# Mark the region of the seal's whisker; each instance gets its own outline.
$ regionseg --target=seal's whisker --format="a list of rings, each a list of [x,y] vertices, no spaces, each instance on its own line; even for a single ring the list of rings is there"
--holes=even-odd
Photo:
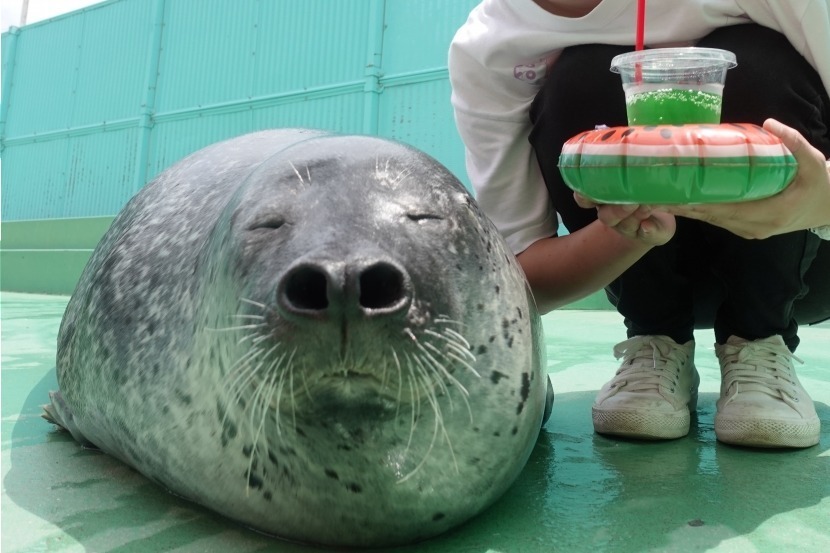
[[[257,347],[249,350],[233,363],[230,368],[228,374],[232,374],[235,369],[239,366],[246,362],[249,358],[254,357],[259,355],[263,352],[262,348]]]
[[[264,352],[261,348],[257,348],[248,352],[236,361],[225,378],[233,378],[227,387],[228,395],[230,400],[226,406],[221,423],[221,427],[224,428],[230,414],[231,407],[239,403],[245,386],[253,379],[256,374],[256,370],[251,363]]]
[[[468,369],[472,374],[478,378],[481,378],[481,374],[472,366],[465,360],[459,357],[453,352],[447,352],[446,354],[449,358],[453,359]]]
[[[440,390],[441,394],[447,397],[451,412],[454,408],[453,405],[453,401],[448,388],[443,378],[442,378],[434,371],[429,370],[419,354],[414,357],[417,366],[421,369],[421,373],[425,376],[425,381],[430,388],[430,392],[434,393],[432,390],[437,386]],[[421,350],[424,357],[429,358],[429,355],[423,347],[419,343],[419,349]]]
[[[273,375],[269,375],[260,381],[255,390],[251,403],[251,411],[250,418],[252,429],[254,426],[254,417],[257,404],[262,401],[262,394],[264,390],[264,387],[269,380]],[[262,360],[258,363],[252,371],[252,377],[257,375],[265,365],[265,362],[268,358],[279,346],[279,344],[275,344],[272,348],[265,353]],[[263,410],[266,407],[262,407]]]
[[[443,419],[442,413],[439,406],[437,395],[434,388],[437,381],[442,388],[442,392],[447,395],[450,403],[450,408],[452,411],[452,401],[449,397],[448,391],[442,380],[436,377],[436,375],[425,367],[419,356],[415,355],[413,357],[417,371],[415,375],[423,384],[423,389],[427,400],[433,408],[434,415]]]
[[[264,379],[258,388],[257,392],[261,404],[260,411],[260,421],[253,436],[253,440],[247,473],[246,484],[246,497],[250,492],[250,481],[255,459],[257,455],[259,439],[267,417],[270,398],[273,394],[273,390],[274,382],[277,377],[277,373],[273,372],[269,378]],[[253,428],[253,416],[256,410],[256,405],[253,405],[251,411],[251,420]],[[270,388],[271,393],[264,392]]]
[[[397,185],[401,182],[412,173],[412,170],[407,168],[399,172],[395,179],[393,179],[392,183],[393,185]]]
[[[387,384],[388,370],[389,366],[388,365],[388,361],[385,357],[382,361],[383,365],[382,375],[380,381],[381,379],[381,390],[385,390]]]
[[[430,353],[426,351],[421,343],[410,328],[405,328],[404,331],[410,338],[414,342],[416,347],[428,357]],[[445,394],[449,396],[449,392],[442,378],[434,378],[433,380],[437,385],[441,387],[441,391]],[[415,362],[419,364],[423,368],[419,356],[414,356]],[[450,398],[450,408],[452,408],[452,398]],[[431,375],[430,371],[426,371],[426,375]]]
[[[403,329],[403,333],[407,335],[414,343],[417,343],[418,341],[417,337],[415,335],[409,327]]]
[[[280,371],[278,384],[276,392],[275,419],[277,436],[282,439],[282,429],[281,425],[282,409],[281,405],[284,396],[283,391],[287,377],[287,371]],[[282,357],[279,362],[282,363]]]
[[[478,359],[470,350],[469,343],[461,337],[463,343],[455,342],[457,333],[453,332],[449,336],[454,340],[447,340],[448,347],[451,351],[446,352],[446,355],[461,364],[477,377],[481,379],[481,375],[475,367],[470,363],[476,363]],[[445,329],[446,333],[451,329]]]
[[[264,323],[258,323],[260,324],[243,325],[230,327],[220,328],[213,328],[207,327],[206,330],[214,332],[227,332],[243,330],[260,328],[267,325]]]
[[[240,319],[246,319],[265,320],[265,315],[250,314],[235,314],[230,316],[233,318]]]
[[[250,403],[250,407],[249,420],[251,432],[253,434],[254,444],[258,438],[260,428],[264,422],[264,416],[267,411],[268,403],[268,398],[264,391],[269,387],[269,382],[276,378],[278,373],[274,372],[260,381],[256,388]],[[264,366],[266,360],[262,359],[255,369],[255,373],[259,373],[261,368]],[[260,422],[257,426],[255,422],[258,407],[260,411]],[[276,345],[265,355],[266,359],[278,346]]]
[[[432,404],[436,419],[436,431],[439,428],[447,444],[456,472],[459,473],[459,469],[456,456],[451,441],[451,439],[444,423],[443,415],[439,405],[437,397],[432,396],[431,401],[429,397],[428,398]],[[431,445],[425,457],[424,461],[434,447]]]
[[[474,421],[473,413],[468,399],[470,394],[466,387],[446,369],[446,367],[436,359],[428,355],[428,360],[432,363],[433,367],[440,371],[444,376],[455,388],[459,390],[460,394],[468,412],[471,425]],[[445,359],[453,359],[452,355],[446,353],[439,350],[429,343],[425,343],[425,347],[431,349],[439,356]],[[450,409],[454,408],[450,400]]]
[[[440,315],[433,320],[436,324],[440,324],[455,325],[462,327],[467,326],[463,322],[452,319],[445,315]]]
[[[447,386],[442,375],[454,385],[457,381],[446,369],[440,362],[433,357],[429,349],[441,356],[441,352],[431,344],[427,343],[421,344],[419,342],[418,347],[428,365],[438,371],[431,371],[432,380],[439,383],[442,391],[448,398],[452,410],[452,400]],[[459,386],[463,387],[458,383]]]
[[[459,344],[463,346],[464,349],[470,350],[471,346],[464,336],[454,330],[446,327],[443,331],[445,335],[452,337],[457,340]]]
[[[475,355],[470,350],[468,344],[466,349],[460,344],[454,336],[438,333],[427,328],[424,333],[442,340],[446,343],[447,347],[458,353],[462,357],[466,357],[468,361],[474,363],[477,359]]]
[[[245,387],[250,384],[253,380],[261,371],[267,360],[281,344],[276,344],[266,352],[263,348],[258,348],[258,352],[256,356],[252,356],[248,359],[238,369],[238,374],[230,385],[229,390],[233,392],[238,401]],[[250,404],[252,410],[258,398],[255,393]],[[259,391],[260,383],[255,390],[255,392]],[[257,358],[260,358],[256,364]]]
[[[402,370],[400,362],[396,352],[394,348],[390,348],[392,353],[393,359],[397,368],[398,378],[398,388],[396,406],[396,411],[395,418],[397,419],[400,409],[402,392],[403,382]]]
[[[296,414],[296,399],[294,391],[294,375],[293,366],[290,366],[288,371],[289,387],[289,393],[291,398],[292,406],[292,423],[295,434],[297,429]]]
[[[259,347],[255,347],[247,352],[236,361],[229,369],[224,379],[233,379],[230,383],[229,390],[233,390],[237,380],[245,374],[250,366],[249,363],[262,354],[265,351]]]
[[[464,349],[457,344],[450,342],[446,345],[451,352],[447,352],[458,356],[460,361],[464,362],[466,364],[472,363],[476,363],[478,359],[473,353],[468,350]],[[468,368],[472,368],[468,364]],[[473,369],[474,372],[478,372],[476,371]]]
[[[306,371],[302,371],[301,373],[303,385],[304,390],[307,397],[310,401],[314,402],[314,398],[310,390],[308,383],[308,377]],[[295,370],[293,364],[290,363],[291,371]],[[296,352],[296,349],[293,351]]]
[[[240,296],[239,301],[252,305],[259,308],[264,311],[268,307],[264,304],[247,298],[241,297]]]
[[[466,358],[470,363],[474,363],[478,360],[476,356],[473,352],[473,349],[467,340],[462,338],[460,341],[458,337],[460,335],[455,332],[447,333],[448,329],[444,329],[442,336],[446,339],[448,346],[455,351],[462,357]]]
[[[276,400],[274,408],[275,412],[276,429],[278,437],[282,438],[282,428],[281,424],[282,412],[282,401],[284,397],[284,393],[285,384],[290,374],[293,370],[293,365],[292,361],[296,351],[296,347],[290,354],[284,353],[272,369],[273,373],[279,375],[279,380],[276,392]],[[292,393],[292,413],[294,408]],[[283,365],[288,367],[287,372],[284,368]],[[294,424],[296,429],[296,421]]]
[[[459,380],[454,377],[446,368],[445,366],[436,359],[428,355],[428,358],[434,367],[438,369],[444,376],[448,380],[457,388],[459,389],[464,397],[469,397],[469,393]],[[429,343],[425,343],[423,347],[432,351],[437,355],[446,359],[451,359],[451,357],[446,353],[439,350],[433,345]]]
[[[254,357],[249,362],[239,368],[238,374],[234,376],[233,380],[228,387],[229,396],[231,399],[231,405],[237,405],[240,401],[245,388],[249,385],[256,375],[257,370],[256,365],[253,365]]]
[[[416,467],[405,476],[397,480],[397,483],[403,483],[419,472],[421,468],[425,465],[433,449],[440,433],[443,436],[448,446],[452,458],[456,473],[460,472],[458,466],[457,459],[454,452],[449,435],[443,422],[443,417],[437,399],[434,395],[428,395],[427,399],[432,406],[435,415],[433,429],[433,435],[429,445],[423,457]]]
[[[303,178],[302,176],[294,164],[289,160],[288,163],[291,167],[294,172],[302,185],[306,185],[306,183]]]
[[[252,340],[253,345],[254,344],[258,344],[262,342],[271,338],[271,336],[267,334],[261,334]]]
[[[256,336],[262,336],[255,332],[251,332],[244,335],[236,341],[236,346],[240,346],[241,345],[245,342],[251,340],[252,344],[254,344],[254,340]]]
[[[414,383],[414,372],[412,368],[411,359],[408,353],[405,353],[405,358],[408,371],[407,379],[409,383],[411,407],[410,414],[410,431],[406,447],[403,454],[406,455],[410,448],[419,417],[420,409],[420,395],[418,392],[418,388]]]

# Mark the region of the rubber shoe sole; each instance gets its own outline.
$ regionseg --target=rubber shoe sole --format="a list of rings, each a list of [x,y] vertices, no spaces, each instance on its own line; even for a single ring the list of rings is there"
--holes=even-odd
[[[672,414],[649,411],[622,411],[616,410],[608,411],[593,407],[592,412],[594,430],[599,434],[625,437],[648,440],[657,440],[676,439],[686,436],[690,430],[691,413],[696,411],[697,393],[693,393],[687,409]]]
[[[820,420],[811,421],[789,422],[779,420],[763,419],[732,418],[715,414],[715,432],[718,440],[727,444],[752,447],[769,448],[804,448],[813,446],[819,443],[820,433]]]

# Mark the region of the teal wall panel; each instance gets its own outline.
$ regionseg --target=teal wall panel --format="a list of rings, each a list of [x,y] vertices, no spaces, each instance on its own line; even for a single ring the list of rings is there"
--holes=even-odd
[[[52,211],[62,217],[86,217],[116,213],[133,194],[133,176],[135,172],[136,148],[138,129],[132,128],[71,137],[69,146],[62,212],[58,210]],[[46,217],[46,212],[38,217]]]
[[[106,213],[115,214],[132,195],[137,129],[123,129],[70,136],[65,138],[14,144],[6,148],[2,164],[3,180],[3,206],[9,205],[26,214],[25,219],[39,219],[65,217],[86,217]]]
[[[281,101],[275,100],[252,107],[244,105],[227,106],[221,109],[206,109],[196,116],[181,114],[177,117],[163,117],[154,127],[148,163],[148,178],[151,178],[181,158],[205,146],[231,137],[258,130],[281,127],[302,127],[326,129],[335,132],[354,134],[361,133],[363,97],[363,92],[353,92],[349,94],[334,94],[330,96],[305,98],[293,96]]]
[[[329,96],[314,97],[305,99],[294,99],[289,102],[275,103],[253,111],[254,129],[262,129],[278,127],[303,127],[324,129],[345,134],[358,134],[363,132],[363,114],[365,95],[362,91],[351,91]]]
[[[249,1],[213,0],[202,0],[197,8],[192,1],[174,0],[165,3],[165,29],[162,40],[162,54],[160,58],[156,107],[159,113],[221,103],[250,97],[253,74],[253,61],[257,32],[257,3]]]
[[[64,185],[67,154],[69,150],[69,140],[51,140],[43,142],[36,142],[23,145],[7,146],[2,159],[2,206],[14,206],[13,210],[3,210],[2,220],[10,220],[9,213],[25,213],[28,219],[36,219],[43,218],[44,206],[51,206],[50,217],[59,217],[57,213],[65,189]]]
[[[453,114],[449,100],[451,88],[445,74],[443,78],[399,85],[385,85],[379,117],[380,123],[378,134],[396,139],[426,151],[458,176],[465,175],[463,146],[453,124]]]
[[[366,70],[372,15],[374,0],[304,0],[300,2],[292,1],[260,2],[259,27],[255,52],[255,76],[252,96],[264,96],[282,90],[301,90],[339,83],[362,81]]]
[[[383,66],[387,75],[417,71],[427,68],[446,67],[447,48],[456,30],[466,21],[468,13],[477,4],[478,0],[389,0],[386,4],[384,41],[383,50]]]
[[[462,148],[453,124],[445,55],[454,30],[462,24],[476,0],[111,0],[63,16],[3,34],[3,87],[0,144],[2,151],[2,219],[13,220],[114,215],[142,185],[176,160],[208,144],[262,128],[304,126],[348,133],[379,134],[407,142],[432,154],[465,181]]]
[[[252,117],[249,109],[242,112],[226,113],[219,113],[190,118],[184,118],[157,123],[154,129],[148,162],[148,178],[152,178],[167,167],[186,156],[210,144],[235,136],[250,132]]]
[[[79,41],[78,76],[74,90],[74,103],[71,123],[73,127],[108,121],[116,121],[135,117],[142,101],[142,87],[145,75],[145,65],[148,42],[147,30],[151,27],[150,2],[120,1],[111,3],[83,13],[83,32]]]
[[[2,99],[3,103],[8,102],[4,138],[22,136],[69,128],[72,122],[72,114],[78,75],[77,70],[79,59],[79,39],[84,27],[82,17],[72,17],[58,20],[52,23],[23,29],[18,36],[14,68],[8,97]],[[10,77],[4,73],[3,81]]]

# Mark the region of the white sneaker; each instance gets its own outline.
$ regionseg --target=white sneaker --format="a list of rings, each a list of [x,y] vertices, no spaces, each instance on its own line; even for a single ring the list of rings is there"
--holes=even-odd
[[[724,345],[715,345],[716,353],[720,362],[722,381],[715,419],[715,430],[718,440],[730,444],[760,447],[786,447],[801,448],[817,445],[820,435],[820,422],[811,399],[799,382],[793,367],[794,357],[779,334],[768,338],[751,341],[731,335]]]
[[[597,433],[624,436],[645,439],[670,439],[682,437],[689,433],[690,413],[696,411],[699,376],[693,362],[694,341],[681,345],[666,336],[647,335],[635,337],[615,345],[614,352],[617,359],[622,357],[623,361],[614,378],[602,387],[594,403],[592,411],[594,428]]]

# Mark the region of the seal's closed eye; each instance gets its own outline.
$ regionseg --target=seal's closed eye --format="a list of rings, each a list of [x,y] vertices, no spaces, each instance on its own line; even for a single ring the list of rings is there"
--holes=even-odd
[[[412,221],[421,223],[426,221],[435,220],[444,220],[444,217],[437,214],[424,212],[415,212],[406,214],[408,218]]]
[[[283,217],[274,215],[266,217],[258,218],[251,222],[247,228],[247,230],[275,230],[280,228],[285,224],[285,220]]]

